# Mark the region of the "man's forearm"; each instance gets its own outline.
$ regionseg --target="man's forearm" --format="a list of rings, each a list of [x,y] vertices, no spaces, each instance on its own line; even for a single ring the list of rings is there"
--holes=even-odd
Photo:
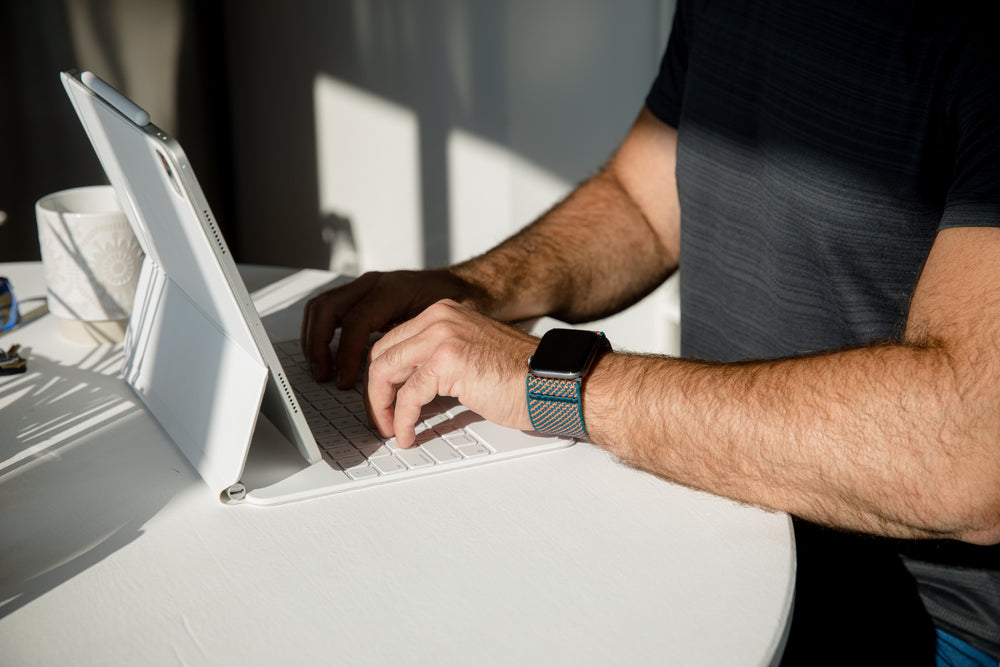
[[[680,483],[746,502],[786,511],[823,524],[898,537],[948,537],[987,542],[999,540],[995,508],[984,498],[997,496],[996,409],[977,410],[979,388],[961,381],[947,355],[935,346],[899,345],[880,346],[807,358],[742,364],[721,364],[610,354],[591,375],[586,388],[586,419],[594,440],[626,460]]]
[[[482,289],[488,296],[487,314],[502,320],[512,321],[545,315],[552,315],[573,322],[592,320],[620,309],[639,299],[663,281],[676,266],[676,254],[665,247],[609,167],[587,181],[537,221],[489,252],[451,268],[452,272]]]

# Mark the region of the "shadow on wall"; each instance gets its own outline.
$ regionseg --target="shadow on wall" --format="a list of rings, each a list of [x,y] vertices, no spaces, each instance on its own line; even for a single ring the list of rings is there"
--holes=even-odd
[[[0,3],[0,212],[4,221],[0,228],[0,261],[34,260],[40,257],[34,211],[35,201],[47,193],[79,185],[105,182],[99,165],[60,84],[57,72],[77,65],[71,44],[69,24],[61,0],[12,0]]]
[[[57,73],[69,69],[91,70],[147,108],[155,123],[182,140],[220,219],[230,221],[231,193],[229,158],[226,70],[219,34],[224,34],[221,9],[216,3],[199,3],[195,0],[11,0],[0,5],[0,197],[0,262],[39,259],[34,204],[39,198],[57,190],[106,182],[105,176],[61,86]],[[232,244],[238,238],[236,227],[230,224],[224,231]]]
[[[244,261],[328,268],[333,253],[322,237],[330,214],[349,223],[362,269],[443,264],[484,249],[536,216],[607,159],[638,111],[657,65],[671,11],[661,2],[646,0],[612,5],[597,1],[488,2],[369,0],[297,3],[292,7],[256,1],[227,4],[227,58],[240,66],[230,71],[230,95],[234,110],[235,187]]]
[[[150,110],[154,119],[183,142],[235,256],[243,262],[322,268],[440,265],[485,249],[537,215],[607,159],[639,109],[662,50],[673,6],[669,0],[637,0],[611,4],[598,0],[512,0],[484,3],[467,0],[304,0],[300,2],[161,0],[16,0],[0,6],[0,87],[15,94],[0,109],[0,206],[9,220],[0,230],[0,261],[38,258],[32,203],[45,192],[104,180],[58,82],[57,71],[75,66],[94,69]]]

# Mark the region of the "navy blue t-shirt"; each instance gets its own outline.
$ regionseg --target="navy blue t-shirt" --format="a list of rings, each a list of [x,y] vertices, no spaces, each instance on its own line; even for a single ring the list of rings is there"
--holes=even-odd
[[[938,230],[958,226],[1000,226],[1000,64],[993,25],[971,2],[782,0],[680,0],[666,54],[645,104],[656,117],[678,129],[677,179],[681,208],[681,343],[684,356],[723,361],[776,358],[898,339],[903,333],[912,293]],[[908,564],[920,583],[923,598],[937,625],[1000,657],[1000,549],[927,543]]]

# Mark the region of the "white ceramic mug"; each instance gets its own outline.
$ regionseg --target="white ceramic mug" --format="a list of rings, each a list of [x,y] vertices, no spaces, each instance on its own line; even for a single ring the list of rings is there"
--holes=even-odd
[[[61,191],[42,197],[35,205],[42,259],[47,286],[48,308],[58,319],[60,331],[65,338],[85,344],[115,343],[123,339],[136,289],[143,254],[112,186],[90,186]]]

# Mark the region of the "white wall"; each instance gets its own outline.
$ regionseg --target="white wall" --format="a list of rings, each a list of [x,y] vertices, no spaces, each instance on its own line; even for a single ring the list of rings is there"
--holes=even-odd
[[[252,0],[228,5],[228,54],[236,76],[231,86],[238,160],[235,174],[242,256],[245,261],[367,270],[442,265],[485,250],[550,207],[609,157],[639,110],[662,53],[672,14],[672,0],[511,0],[501,1],[307,0],[279,3]],[[660,352],[676,351],[676,304],[670,286],[613,321],[601,323],[618,346]]]

